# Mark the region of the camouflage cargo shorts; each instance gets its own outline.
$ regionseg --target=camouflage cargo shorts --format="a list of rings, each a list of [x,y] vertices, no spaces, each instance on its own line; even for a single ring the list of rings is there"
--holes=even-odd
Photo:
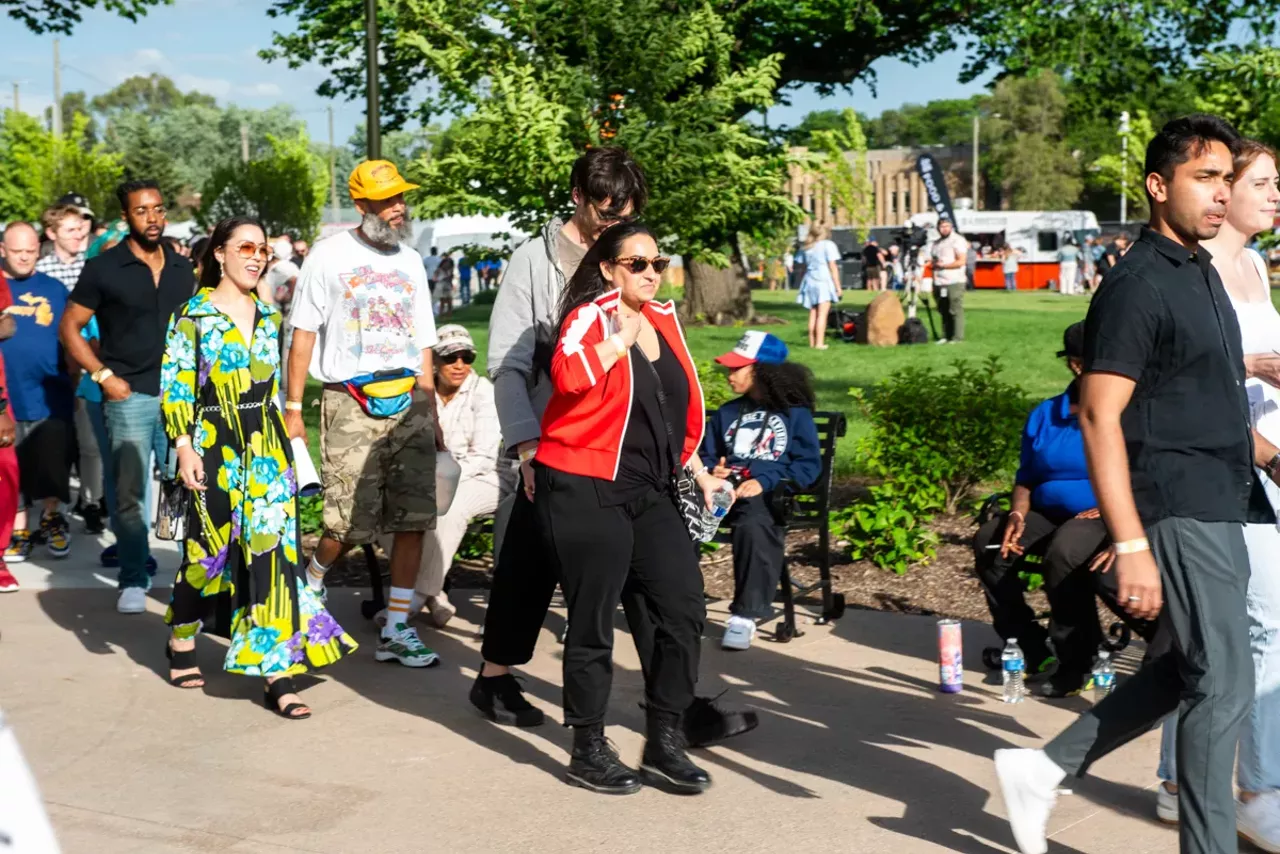
[[[348,393],[325,388],[321,403],[321,450],[324,503],[323,520],[327,535],[350,545],[372,544],[379,533],[427,531],[435,528],[436,515],[435,474],[436,449],[431,404],[427,396],[415,390],[411,407],[393,418],[372,418]]]

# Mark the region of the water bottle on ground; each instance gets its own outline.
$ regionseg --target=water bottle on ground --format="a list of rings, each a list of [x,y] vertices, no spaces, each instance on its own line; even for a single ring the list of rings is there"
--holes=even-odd
[[[1094,667],[1092,677],[1094,698],[1095,702],[1099,702],[1113,691],[1115,684],[1115,673],[1108,650],[1100,650]]]
[[[734,502],[734,489],[726,483],[712,494],[711,508],[703,508],[702,519],[703,530],[701,538],[703,542],[708,542],[714,537],[728,511]]]
[[[1009,638],[1002,653],[1002,669],[1003,689],[1002,700],[1006,703],[1019,703],[1025,698],[1025,657],[1015,638]]]

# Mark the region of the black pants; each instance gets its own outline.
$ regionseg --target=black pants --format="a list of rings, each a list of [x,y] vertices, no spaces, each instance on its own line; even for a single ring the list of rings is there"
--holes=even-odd
[[[514,495],[504,498],[495,518],[495,562],[484,626],[482,656],[485,661],[508,667],[524,665],[531,660],[559,578],[553,557],[545,547],[534,505],[525,495],[522,483],[517,483]],[[654,650],[654,626],[647,607],[635,584],[629,582],[623,589],[622,604],[641,664],[646,672]]]
[[[1186,518],[1167,518],[1146,530],[1162,580],[1164,604],[1159,633],[1172,641],[1161,653],[1151,655],[1138,672],[1044,747],[1046,755],[1068,773],[1083,774],[1093,762],[1156,726],[1170,713],[1178,709],[1178,778],[1180,810],[1180,849],[1183,854],[1224,854],[1237,851],[1233,781],[1238,729],[1254,698],[1254,670],[1251,658],[1246,598],[1250,567],[1241,523],[1205,523]]]
[[[773,617],[773,599],[778,587],[785,547],[785,529],[777,523],[771,510],[772,493],[763,494],[735,502],[726,520],[732,528],[732,544],[735,579],[735,596],[730,608],[732,614],[752,619],[761,620]]]
[[[1024,599],[1025,585],[1015,567],[1022,558],[1012,554],[1002,559],[999,548],[1007,522],[1007,514],[999,514],[980,529],[974,540],[975,561],[980,581],[984,588],[996,631],[1003,640],[1015,636],[1032,666],[1051,654],[1046,641],[1052,640],[1061,674],[1087,674],[1102,639],[1094,595],[1112,596],[1108,605],[1114,609],[1114,575],[1089,572],[1089,561],[1108,543],[1108,534],[1102,519],[1072,519],[1059,524],[1034,511],[1028,512],[1021,542],[1026,552],[1042,556],[1041,572],[1051,608],[1051,621],[1047,632]]]
[[[655,490],[623,506],[601,507],[595,480],[540,466],[536,468],[536,510],[544,541],[553,557],[567,602],[569,627],[564,650],[564,724],[577,727],[602,722],[606,714],[612,679],[613,618],[625,587],[629,585],[638,600],[632,606],[645,609],[653,624],[653,653],[644,666],[646,701],[651,709],[678,715],[686,710],[694,698],[705,609],[698,553],[669,494]]]

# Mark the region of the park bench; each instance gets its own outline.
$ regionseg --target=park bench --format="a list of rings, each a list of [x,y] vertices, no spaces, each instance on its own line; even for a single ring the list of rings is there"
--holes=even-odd
[[[361,602],[361,614],[367,619],[371,619],[380,611],[386,608],[385,592],[381,571],[373,544],[366,544],[361,547],[365,560],[370,583],[372,598]],[[474,517],[468,526],[468,533],[487,532],[492,533],[494,521],[492,513]],[[450,585],[447,573],[443,591],[448,592]]]

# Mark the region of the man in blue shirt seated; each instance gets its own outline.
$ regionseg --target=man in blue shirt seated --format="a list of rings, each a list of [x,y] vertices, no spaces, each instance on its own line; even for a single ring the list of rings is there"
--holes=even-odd
[[[1016,637],[1025,654],[1029,677],[1048,677],[1039,688],[1040,695],[1054,699],[1077,693],[1086,685],[1103,636],[1097,615],[1096,594],[1116,613],[1124,614],[1116,601],[1116,583],[1109,566],[1114,558],[1087,471],[1083,441],[1077,417],[1078,382],[1075,378],[1065,392],[1041,403],[1030,413],[1023,431],[1021,456],[1009,512],[999,514],[981,527],[974,539],[976,570],[986,593],[995,628],[1003,641]],[[1041,572],[1052,611],[1048,631],[1038,621],[1024,598],[1026,588],[1017,564],[1027,552],[1042,555]],[[1078,322],[1065,329],[1063,350],[1057,354],[1078,379],[1083,368],[1083,322]],[[1001,646],[984,649],[983,660],[989,669],[999,669]],[[1133,626],[1145,636],[1147,626]]]

